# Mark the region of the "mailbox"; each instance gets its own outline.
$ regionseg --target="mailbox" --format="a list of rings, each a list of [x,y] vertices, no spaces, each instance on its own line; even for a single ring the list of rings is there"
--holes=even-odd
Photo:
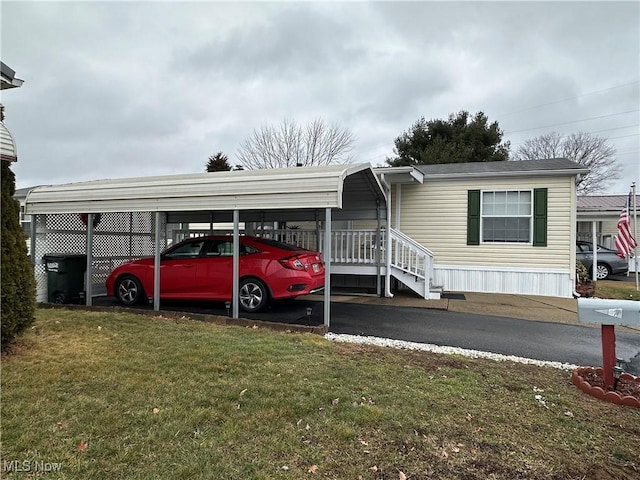
[[[640,301],[628,300],[598,299],[590,298],[578,298],[578,321],[584,323],[592,323],[606,325],[619,325],[640,328]]]

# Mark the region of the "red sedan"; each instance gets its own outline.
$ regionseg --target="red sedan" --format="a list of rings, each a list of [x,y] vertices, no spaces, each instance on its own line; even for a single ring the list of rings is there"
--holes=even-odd
[[[268,239],[245,236],[240,236],[239,276],[239,293],[240,307],[246,312],[256,312],[266,307],[270,300],[285,299],[316,292],[323,289],[325,276],[324,264],[320,253]],[[232,299],[233,238],[229,236],[208,236],[188,239],[169,248],[161,255],[160,290],[160,299],[203,300],[228,301]],[[111,272],[106,281],[107,295],[116,297],[123,304],[129,306],[145,302],[153,293],[154,257],[147,257],[124,263]]]

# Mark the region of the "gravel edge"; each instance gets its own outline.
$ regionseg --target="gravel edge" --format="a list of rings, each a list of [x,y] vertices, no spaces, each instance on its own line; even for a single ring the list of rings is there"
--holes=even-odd
[[[326,339],[334,342],[370,345],[400,349],[424,351],[434,353],[454,355],[460,355],[472,358],[483,358],[498,361],[503,361],[547,367],[563,370],[576,370],[579,366],[567,363],[552,361],[546,361],[514,356],[448,346],[440,346],[432,344],[403,341],[386,338],[345,334],[336,334],[330,332],[324,335]]]

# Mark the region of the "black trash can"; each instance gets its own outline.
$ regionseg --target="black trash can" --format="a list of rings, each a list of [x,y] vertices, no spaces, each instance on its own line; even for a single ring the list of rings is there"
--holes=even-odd
[[[85,278],[87,259],[86,254],[75,254],[51,253],[43,256],[43,260],[47,271],[47,283],[48,287],[47,292],[49,303],[65,303],[80,302],[85,299]]]

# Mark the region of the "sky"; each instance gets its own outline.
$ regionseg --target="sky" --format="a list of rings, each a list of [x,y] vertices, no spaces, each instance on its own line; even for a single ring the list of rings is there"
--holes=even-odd
[[[616,148],[616,162],[622,169],[622,178],[609,184],[605,193],[625,194],[633,181],[640,186],[640,2],[277,2],[1,2],[1,59],[25,82],[21,88],[1,91],[7,125],[16,140],[19,161],[13,166],[17,188],[101,179],[204,172],[208,157],[222,150],[235,165],[240,144],[262,125],[277,125],[287,118],[303,125],[317,117],[351,131],[355,136],[354,161],[381,165],[393,154],[394,140],[420,118],[443,119],[458,111],[484,112],[491,122],[497,121],[513,151],[529,139],[554,131],[567,135],[581,131],[604,137]]]

